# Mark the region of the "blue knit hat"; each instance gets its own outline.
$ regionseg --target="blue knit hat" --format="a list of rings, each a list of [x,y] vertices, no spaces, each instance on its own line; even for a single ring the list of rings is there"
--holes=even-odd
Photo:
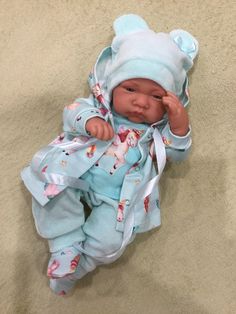
[[[134,78],[143,78],[150,79],[161,85],[164,89],[172,92],[181,97],[183,92],[183,88],[186,84],[187,78],[187,73],[193,65],[193,60],[196,56],[198,52],[198,42],[192,35],[185,31],[180,29],[167,33],[156,33],[150,29],[145,21],[139,16],[132,14],[120,16],[114,23],[115,36],[111,45],[112,53],[112,58],[106,70],[106,82],[108,94],[111,94],[113,89],[123,81]]]

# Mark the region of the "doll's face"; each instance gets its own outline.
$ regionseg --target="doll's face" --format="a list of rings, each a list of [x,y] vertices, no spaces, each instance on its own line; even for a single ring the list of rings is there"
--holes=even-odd
[[[162,102],[162,97],[166,95],[166,91],[158,84],[151,80],[147,79],[139,78],[127,80],[119,84],[113,91],[113,107],[115,112],[133,122],[138,123],[143,123],[152,124],[162,119],[165,112],[164,106]]]

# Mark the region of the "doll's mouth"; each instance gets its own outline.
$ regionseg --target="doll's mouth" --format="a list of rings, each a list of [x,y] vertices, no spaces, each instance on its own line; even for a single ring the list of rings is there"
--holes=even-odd
[[[136,117],[143,118],[143,114],[139,112],[129,112],[128,115],[131,116]]]
[[[127,118],[131,121],[138,123],[141,123],[145,121],[145,120],[144,116],[140,113],[135,112],[131,112],[127,114]]]

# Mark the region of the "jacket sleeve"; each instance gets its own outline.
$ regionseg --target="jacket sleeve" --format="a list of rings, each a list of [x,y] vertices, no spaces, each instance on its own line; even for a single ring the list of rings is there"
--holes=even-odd
[[[166,154],[168,162],[169,161],[181,161],[187,158],[187,157],[189,153],[192,141],[191,138],[191,127],[189,127],[189,132],[184,136],[178,136],[172,133],[170,129],[169,123],[167,123],[161,132],[163,141],[165,145],[166,149]]]
[[[63,126],[64,132],[67,132],[72,135],[75,136],[83,135],[84,136],[90,136],[85,129],[86,121],[94,117],[98,117],[101,118],[105,120],[104,117],[99,109],[95,107],[94,102],[92,94],[89,98],[77,98],[74,102],[74,103],[65,107],[63,113]]]

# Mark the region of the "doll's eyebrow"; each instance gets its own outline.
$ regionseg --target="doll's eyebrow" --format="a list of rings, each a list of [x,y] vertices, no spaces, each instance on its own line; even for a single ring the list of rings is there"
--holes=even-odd
[[[166,92],[155,89],[154,89],[151,94],[154,96],[158,96],[162,97],[166,96]]]
[[[133,88],[137,89],[141,86],[139,84],[132,80],[128,80],[130,81],[125,81],[120,83],[119,86],[126,88]],[[163,97],[167,95],[166,92],[167,91],[160,90],[156,87],[154,86],[152,90],[150,90],[150,95],[151,93],[154,97],[155,95],[158,96]]]
[[[138,87],[138,84],[132,81],[128,81],[130,82],[123,82],[119,85],[121,86],[125,86],[126,88],[126,86],[131,87]]]

